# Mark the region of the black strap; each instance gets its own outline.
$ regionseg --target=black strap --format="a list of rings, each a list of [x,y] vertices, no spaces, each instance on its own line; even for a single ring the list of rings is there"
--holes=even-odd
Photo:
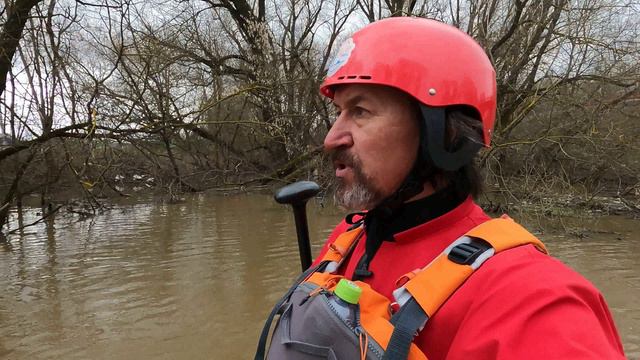
[[[362,225],[367,212],[354,212],[346,215],[345,220],[347,224],[351,225],[348,230],[352,230]],[[355,217],[359,217],[356,221]]]
[[[369,270],[369,266],[370,262],[368,253],[366,251],[359,260],[353,273],[351,280],[356,281],[362,281],[367,278],[373,276],[373,272]],[[377,246],[374,251],[377,251]],[[367,237],[367,241],[369,240]]]
[[[410,346],[415,336],[428,320],[428,316],[413,297],[408,302],[403,305],[397,313],[392,316],[391,322],[394,326],[394,330],[392,334],[388,345],[382,360],[406,360],[409,354]]]
[[[301,282],[314,272],[326,266],[328,262],[325,261],[314,267],[311,267],[302,273],[296,280],[289,290],[285,294],[276,304],[269,315],[266,321],[260,336],[254,360],[264,360],[266,355],[265,350],[270,328],[273,321],[278,312],[294,291]]]
[[[364,216],[358,220],[364,222],[366,235],[365,252],[359,260],[351,280],[364,280],[374,275],[369,268],[371,262],[384,241],[394,241],[394,235],[434,219],[451,211],[464,202],[468,195],[467,193],[459,194],[453,186],[448,186],[428,196],[411,202],[406,203],[392,211],[377,208],[365,213],[353,213],[346,217],[347,223],[352,222],[356,215]]]
[[[445,144],[446,128],[446,110],[442,107],[432,107],[421,105],[420,107],[426,127],[426,133],[427,139],[426,144],[430,158],[437,167],[449,171],[454,171],[459,169],[472,161],[475,155],[483,145],[468,138],[464,138],[461,145],[456,151],[452,152],[447,151]]]

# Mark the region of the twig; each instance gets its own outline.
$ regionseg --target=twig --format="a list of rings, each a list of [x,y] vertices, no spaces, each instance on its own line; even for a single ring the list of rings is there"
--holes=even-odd
[[[625,197],[619,196],[618,199],[626,206],[631,210],[638,212],[640,212],[640,206],[636,205],[629,201],[624,198]]]
[[[86,218],[95,216],[95,212],[93,213],[85,211],[73,210],[72,208],[68,208],[67,210],[68,212],[82,216]]]
[[[16,232],[35,225],[41,222],[49,217],[58,211],[62,206],[63,205],[61,205],[50,211],[45,215],[41,218],[31,223],[15,229],[8,232],[8,234],[13,234]]]

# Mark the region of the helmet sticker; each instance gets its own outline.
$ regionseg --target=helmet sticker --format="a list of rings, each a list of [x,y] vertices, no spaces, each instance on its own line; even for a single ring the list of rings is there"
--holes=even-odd
[[[352,50],[355,48],[355,44],[352,38],[349,38],[341,45],[337,53],[333,59],[328,63],[327,68],[327,77],[329,77],[336,73],[341,67],[345,65],[350,57]]]

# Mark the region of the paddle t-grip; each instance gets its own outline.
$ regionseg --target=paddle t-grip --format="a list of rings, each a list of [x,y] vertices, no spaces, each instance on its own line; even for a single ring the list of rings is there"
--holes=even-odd
[[[307,201],[318,193],[320,188],[315,182],[309,181],[300,181],[288,185],[281,188],[275,193],[274,197],[277,202],[281,204],[289,204],[293,207],[297,236],[300,259],[303,271],[310,267],[311,263],[311,251],[306,213],[306,205]]]

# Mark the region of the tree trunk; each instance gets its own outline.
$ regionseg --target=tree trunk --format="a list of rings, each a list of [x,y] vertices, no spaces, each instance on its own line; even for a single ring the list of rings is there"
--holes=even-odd
[[[7,20],[4,25],[0,34],[0,96],[5,91],[7,75],[11,68],[12,60],[20,40],[31,9],[37,5],[42,0],[17,0],[12,6],[7,6]]]
[[[28,158],[20,167],[17,172],[11,185],[4,198],[0,204],[0,231],[6,222],[7,222],[10,208],[12,203],[18,192],[18,187],[20,179],[21,179],[35,155],[35,151],[32,151]]]

